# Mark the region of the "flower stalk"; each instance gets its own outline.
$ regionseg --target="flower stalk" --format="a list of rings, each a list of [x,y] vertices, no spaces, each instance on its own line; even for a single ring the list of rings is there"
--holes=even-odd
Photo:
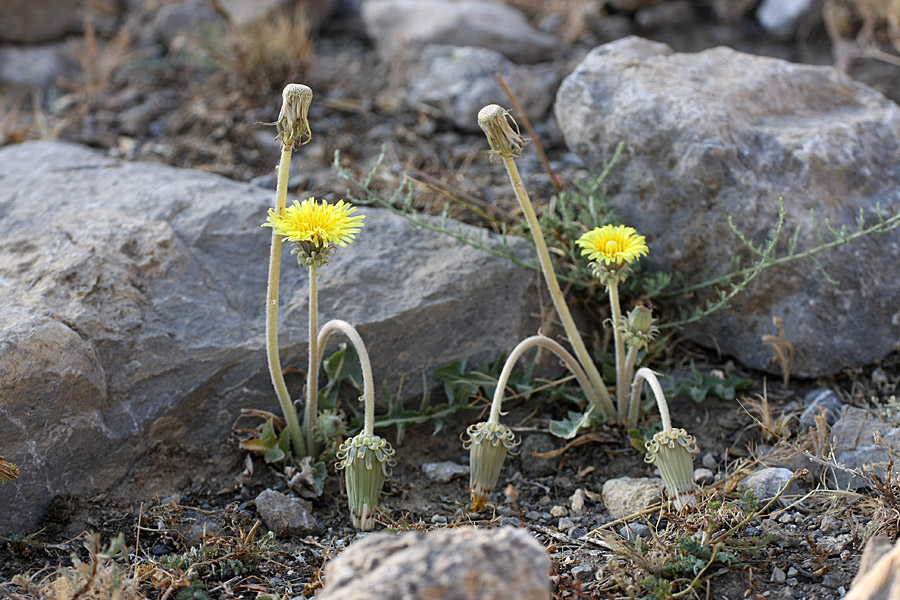
[[[285,419],[294,455],[299,456],[308,454],[308,448],[300,427],[296,411],[286,386],[280,361],[277,330],[280,270],[283,236],[273,228],[269,262],[266,304],[266,341],[267,361],[271,379]],[[276,197],[274,212],[276,216],[282,216],[285,210],[290,165],[293,148],[306,143],[312,138],[307,117],[313,90],[302,84],[289,84],[282,92],[283,101],[279,117],[275,124],[277,128],[282,150],[277,174]]]
[[[510,124],[507,111],[497,105],[488,105],[480,110],[478,116],[479,125],[485,133],[492,151],[500,156],[503,161],[515,193],[530,228],[535,245],[539,263],[554,306],[562,323],[568,339],[595,392],[593,396],[597,398],[596,409],[610,417],[615,411],[609,392],[578,331],[556,277],[547,247],[534,208],[526,191],[514,159],[524,146],[524,139]]]

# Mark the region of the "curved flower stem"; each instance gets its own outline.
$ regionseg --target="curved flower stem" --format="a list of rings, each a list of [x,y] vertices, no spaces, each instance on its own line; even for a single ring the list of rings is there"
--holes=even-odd
[[[639,350],[638,346],[630,346],[625,359],[625,372],[627,381],[632,381],[634,372],[634,368],[637,361]],[[633,403],[629,402],[628,409],[626,428],[632,428],[636,426],[639,415],[639,403]]]
[[[333,332],[340,331],[348,338],[355,348],[361,366],[363,378],[363,397],[365,409],[363,435],[369,437],[374,436],[374,384],[370,359],[363,341],[357,330],[346,321],[334,319],[327,322],[320,331],[318,337],[318,355],[316,365],[320,364],[326,343]]]
[[[648,382],[655,396],[663,427],[663,431],[668,432],[672,430],[672,426],[667,403],[664,393],[656,375],[653,371],[645,367],[641,367],[637,372],[632,385],[631,398],[632,407],[637,404],[639,404],[644,380]]]
[[[499,424],[499,420],[503,396],[509,378],[516,363],[525,351],[533,347],[544,347],[551,351],[559,357],[573,373],[593,406],[600,408],[599,398],[587,375],[575,357],[570,354],[561,344],[543,335],[536,335],[527,338],[519,343],[509,355],[500,374],[493,398],[488,422],[495,425]]]
[[[599,401],[595,404],[601,413],[610,417],[616,413],[608,391],[600,373],[590,356],[574,322],[556,277],[543,235],[534,210],[523,184],[513,157],[502,155],[510,180],[529,225],[536,248],[538,257],[551,298],[562,323],[574,352],[586,373]]]
[[[305,432],[307,440],[307,455],[313,456],[315,452],[315,445],[314,430],[317,418],[318,400],[318,372],[319,362],[318,339],[317,272],[318,268],[314,265],[309,265],[309,327],[308,331],[309,341],[308,351],[307,394],[305,412]]]
[[[624,424],[626,419],[628,396],[628,387],[631,383],[630,378],[626,380],[626,361],[623,335],[620,330],[621,312],[617,284],[614,279],[608,286],[614,337],[616,370],[617,418],[618,422]]]
[[[282,250],[282,236],[273,231],[269,263],[266,308],[266,344],[268,365],[271,379],[283,413],[291,440],[294,456],[306,455],[306,445],[299,424],[297,414],[284,380],[279,354],[277,328],[280,269]],[[286,203],[287,186],[292,150],[290,146],[283,146],[278,170],[275,209],[277,214],[283,214]]]

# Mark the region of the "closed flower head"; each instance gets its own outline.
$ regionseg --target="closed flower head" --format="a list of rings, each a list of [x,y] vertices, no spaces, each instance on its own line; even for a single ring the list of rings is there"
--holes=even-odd
[[[493,104],[483,107],[478,114],[478,124],[485,133],[493,154],[496,153],[503,157],[510,158],[517,155],[524,148],[525,141],[518,131],[518,126],[514,130],[515,121],[509,116],[509,112],[498,105]]]
[[[464,448],[470,449],[470,491],[472,506],[472,510],[477,511],[484,507],[495,487],[507,452],[518,444],[512,431],[504,425],[497,423],[483,422],[469,426],[466,432],[468,439],[464,440]]]
[[[698,452],[694,436],[688,434],[684,429],[678,428],[658,432],[646,445],[647,453],[644,458],[646,462],[656,464],[663,479],[668,495],[672,498],[678,510],[694,501],[693,493],[695,488],[693,480],[693,454]]]
[[[357,529],[370,530],[374,528],[376,510],[385,479],[390,473],[390,467],[395,464],[394,456],[395,452],[387,441],[376,435],[369,436],[362,433],[341,444],[337,453],[338,463],[337,468],[345,470],[345,480],[352,523]]]
[[[278,136],[285,148],[292,148],[296,145],[303,145],[311,140],[311,132],[308,120],[308,112],[313,96],[312,89],[305,85],[292,83],[285,87],[282,94],[283,101],[279,117],[275,124],[278,131]]]
[[[634,228],[621,225],[617,226],[607,225],[595,229],[581,236],[576,242],[582,249],[582,255],[588,256],[589,260],[612,266],[631,263],[649,252],[644,236],[638,234]]]
[[[342,200],[335,204],[329,204],[324,200],[320,203],[313,198],[301,202],[296,201],[279,215],[274,209],[270,209],[267,220],[262,226],[273,227],[276,233],[295,245],[299,262],[309,265],[320,266],[327,263],[332,249],[336,246],[345,247],[354,240],[356,235],[363,226],[364,215],[352,216],[356,208]]]

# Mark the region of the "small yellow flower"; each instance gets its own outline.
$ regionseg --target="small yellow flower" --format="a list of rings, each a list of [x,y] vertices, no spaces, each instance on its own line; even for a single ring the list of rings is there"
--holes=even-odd
[[[280,216],[274,209],[270,209],[264,226],[271,227],[286,240],[295,244],[295,251],[301,264],[320,266],[328,262],[331,252],[335,246],[345,247],[354,241],[356,235],[363,226],[364,215],[350,216],[358,209],[342,200],[335,204],[329,204],[325,201],[318,203],[313,197],[301,203],[295,200]]]
[[[638,234],[634,228],[621,225],[617,226],[607,225],[595,229],[581,236],[576,242],[582,249],[582,255],[586,255],[592,261],[601,262],[608,265],[612,265],[633,262],[649,252],[644,236]]]

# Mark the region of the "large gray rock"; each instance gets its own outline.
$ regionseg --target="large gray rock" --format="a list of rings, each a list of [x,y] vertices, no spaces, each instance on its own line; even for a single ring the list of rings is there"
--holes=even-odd
[[[900,451],[900,429],[878,420],[871,412],[854,406],[844,406],[839,419],[832,428],[832,438],[836,462],[846,468],[861,472],[864,467],[879,477],[884,478],[885,474],[884,467],[890,458],[888,450],[883,446],[875,444],[875,434],[882,436],[882,442],[896,451]],[[841,469],[832,469],[833,477],[837,486],[844,489],[856,489],[870,485],[868,480]]]
[[[6,85],[45,88],[57,83],[60,78],[73,75],[77,70],[77,64],[73,54],[71,45],[66,43],[51,44],[28,46],[0,46],[0,85]]]
[[[555,56],[559,48],[559,42],[551,36],[537,31],[531,27],[523,13],[512,7],[484,0],[367,0],[362,7],[362,15],[367,33],[384,59],[391,60],[404,53],[415,54],[428,44],[440,44],[488,48],[501,53],[514,62],[531,63],[549,60]]]
[[[0,454],[21,467],[21,479],[0,487],[0,535],[34,527],[53,494],[97,493],[124,479],[135,460],[157,447],[217,448],[242,406],[280,412],[269,380],[264,349],[264,304],[270,231],[261,227],[274,193],[214,175],[151,164],[121,162],[80,146],[57,142],[32,142],[0,148]],[[535,274],[437,233],[411,227],[406,220],[378,209],[362,209],[366,225],[353,245],[338,250],[331,264],[320,269],[320,322],[339,317],[357,325],[371,355],[377,385],[387,379],[393,390],[403,375],[410,391],[422,372],[467,356],[472,366],[492,360],[539,327]],[[305,367],[307,339],[307,274],[286,251],[281,276],[280,342],[283,365]],[[287,379],[294,398],[301,398],[302,382],[297,376]],[[530,253],[525,241],[514,246]]]
[[[555,65],[551,63],[536,65],[515,65],[498,52],[482,48],[445,46],[428,46],[422,52],[415,65],[409,72],[409,89],[406,100],[411,104],[423,103],[435,106],[460,129],[471,131],[480,131],[477,121],[477,113],[484,106],[490,104],[509,105],[508,97],[498,80],[497,74],[501,74],[515,95],[527,117],[534,121],[542,118],[550,107],[559,78]]]
[[[427,535],[412,531],[403,535],[375,534],[355,542],[325,567],[325,586],[316,598],[323,600],[353,599],[358,600],[417,600],[427,598],[446,600],[547,600],[551,597],[548,573],[551,565],[547,552],[531,535],[521,528],[505,527],[498,529],[480,530],[472,527],[436,531]]]
[[[777,219],[779,195],[785,197],[788,225],[778,246],[783,252],[795,228],[800,227],[799,250],[818,245],[809,214],[814,209],[817,222],[856,230],[855,218],[861,213],[873,224],[877,202],[886,210],[900,206],[900,107],[833,68],[802,65],[717,48],[694,54],[677,54],[668,46],[633,37],[595,48],[560,87],[555,108],[556,118],[569,146],[597,172],[622,140],[626,152],[607,180],[607,192],[624,221],[646,235],[651,254],[642,263],[652,268],[684,273],[692,283],[732,270],[732,260],[742,245],[729,229],[728,217],[758,245],[762,245]],[[900,332],[900,314],[896,300],[900,292],[900,229],[886,235],[868,238],[815,257],[840,285],[830,285],[810,261],[795,262],[767,271],[725,310],[701,322],[703,336],[713,334],[722,350],[752,367],[779,372],[771,350],[760,342],[763,334],[777,334],[771,318],[779,315],[796,353],[791,372],[802,377],[832,374],[845,365],[869,363],[891,352]]]
[[[87,0],[4,0],[2,7],[2,18],[0,18],[0,42],[27,43],[37,43],[61,40],[67,34],[80,31]]]

